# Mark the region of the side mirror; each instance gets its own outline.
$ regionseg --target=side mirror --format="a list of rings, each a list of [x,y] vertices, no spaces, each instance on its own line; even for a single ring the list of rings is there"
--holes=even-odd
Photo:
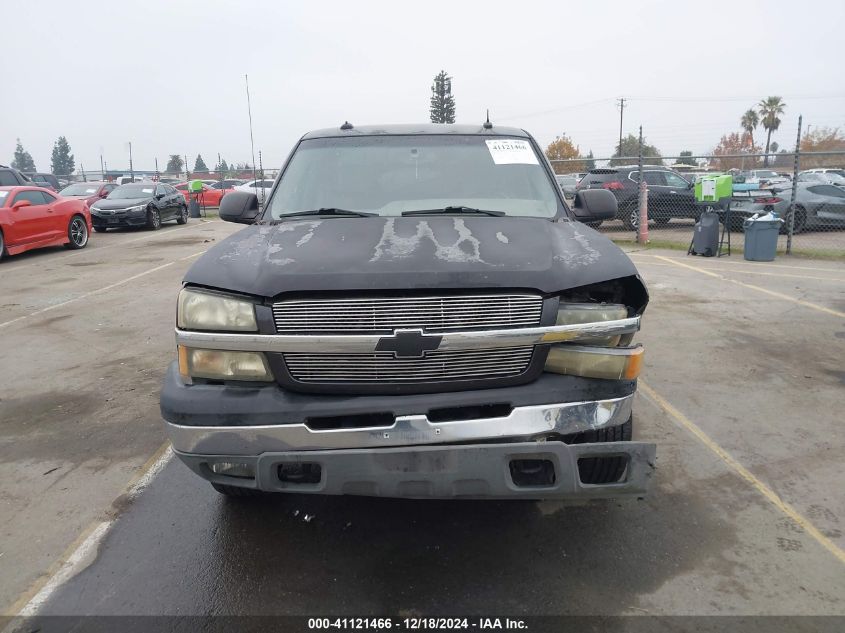
[[[164,198],[165,196],[166,195],[162,193],[158,193],[154,195],[156,200],[160,200]]]
[[[618,208],[617,200],[611,191],[604,189],[582,189],[576,193],[575,200],[573,204],[572,209],[576,219],[582,222],[590,222],[604,220],[609,220],[615,218]]]
[[[100,199],[101,198],[105,198],[107,197],[109,192],[104,191],[99,194]]]
[[[12,205],[12,209],[16,210],[25,207],[31,206],[33,204],[28,200],[19,200]]]
[[[259,208],[258,197],[253,193],[238,191],[234,191],[222,197],[220,202],[219,213],[219,217],[225,221],[246,224],[252,224],[260,212]]]

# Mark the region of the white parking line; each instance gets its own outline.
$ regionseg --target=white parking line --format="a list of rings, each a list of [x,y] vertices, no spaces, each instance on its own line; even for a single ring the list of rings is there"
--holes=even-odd
[[[743,261],[730,261],[714,258],[709,261],[718,266],[724,265],[764,267],[775,268],[779,268],[795,270],[807,270],[837,273],[844,273],[845,269],[841,268],[830,268],[801,266],[782,264],[775,264],[763,262],[754,262],[753,264]],[[665,259],[682,261],[681,258],[662,256],[641,251],[631,251],[626,253],[630,256],[645,257],[653,258],[658,257]]]
[[[8,262],[4,262],[4,269],[10,272],[38,265],[42,267],[47,264],[87,254],[96,253],[109,249],[116,248],[129,244],[149,239],[155,237],[165,238],[175,232],[181,230],[198,228],[207,224],[219,222],[219,220],[205,220],[198,224],[181,226],[170,228],[163,234],[158,232],[151,232],[135,238],[89,249],[82,249],[60,256],[53,257],[48,260],[40,258],[36,261],[26,262],[17,265],[14,261]]]
[[[174,264],[197,256],[203,254],[205,250],[199,252],[167,263],[147,270],[141,273],[131,276],[120,281],[92,291],[87,292],[71,299],[43,308],[22,316],[0,323],[0,329],[35,316],[57,309],[86,298],[103,293],[137,279],[168,267]]]
[[[73,542],[45,575],[18,598],[16,602],[8,608],[5,617],[30,617],[36,615],[57,589],[94,561],[100,544],[116,521],[116,517],[106,521],[96,521],[89,525]],[[141,468],[138,474],[124,487],[124,491],[118,498],[125,496],[130,500],[138,496],[163,469],[173,457],[169,442],[165,442]],[[3,632],[16,630],[14,621]]]
[[[845,318],[845,312],[840,311],[774,291],[758,286],[734,279],[728,278],[721,274],[666,257],[658,255],[654,255],[654,257],[679,267],[685,268],[725,281],[753,290],[824,313],[837,317]]]

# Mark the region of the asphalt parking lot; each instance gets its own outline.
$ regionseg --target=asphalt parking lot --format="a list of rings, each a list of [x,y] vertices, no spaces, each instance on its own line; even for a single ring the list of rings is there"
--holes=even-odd
[[[645,500],[599,501],[573,505],[545,502],[422,502],[358,498],[278,497],[240,501],[224,499],[169,454],[158,410],[158,385],[174,353],[172,329],[180,278],[199,254],[240,227],[222,222],[193,220],[183,227],[166,226],[159,232],[121,231],[93,236],[89,248],[74,253],[51,248],[4,261],[0,266],[0,600],[4,614],[315,614],[456,614],[479,613],[621,615],[845,615],[845,491],[843,412],[845,405],[845,263],[781,258],[770,264],[744,262],[738,255],[717,260],[687,257],[679,251],[627,248],[649,286],[652,300],[640,336],[648,354],[635,412],[634,438],[658,443],[657,476]]]

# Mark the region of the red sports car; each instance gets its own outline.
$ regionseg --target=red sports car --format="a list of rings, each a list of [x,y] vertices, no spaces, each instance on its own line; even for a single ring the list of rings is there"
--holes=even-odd
[[[232,189],[222,190],[218,189],[214,189],[203,183],[202,190],[198,199],[200,204],[209,207],[219,207],[221,198],[233,190]],[[190,203],[190,194],[188,182],[184,182],[173,186],[184,196],[186,201]]]
[[[44,188],[29,186],[0,186],[0,260],[5,255],[14,255],[37,248],[61,245],[71,249],[80,249],[87,245],[92,226],[91,216],[87,203],[82,200],[59,197],[54,193]]]
[[[112,191],[119,186],[115,183],[103,182],[93,182],[84,182],[71,184],[59,191],[59,197],[74,198],[85,201],[89,207],[99,200],[104,198]]]

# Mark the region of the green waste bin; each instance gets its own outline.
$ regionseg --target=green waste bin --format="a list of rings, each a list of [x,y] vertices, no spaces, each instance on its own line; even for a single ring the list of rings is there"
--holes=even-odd
[[[773,218],[769,215],[762,218],[748,218],[744,223],[745,238],[744,247],[744,259],[751,261],[771,261],[775,260],[780,227],[782,223],[781,219]]]
[[[694,194],[696,202],[700,205],[726,209],[731,199],[733,191],[733,180],[731,175],[721,174],[710,174],[699,177],[694,184]]]

